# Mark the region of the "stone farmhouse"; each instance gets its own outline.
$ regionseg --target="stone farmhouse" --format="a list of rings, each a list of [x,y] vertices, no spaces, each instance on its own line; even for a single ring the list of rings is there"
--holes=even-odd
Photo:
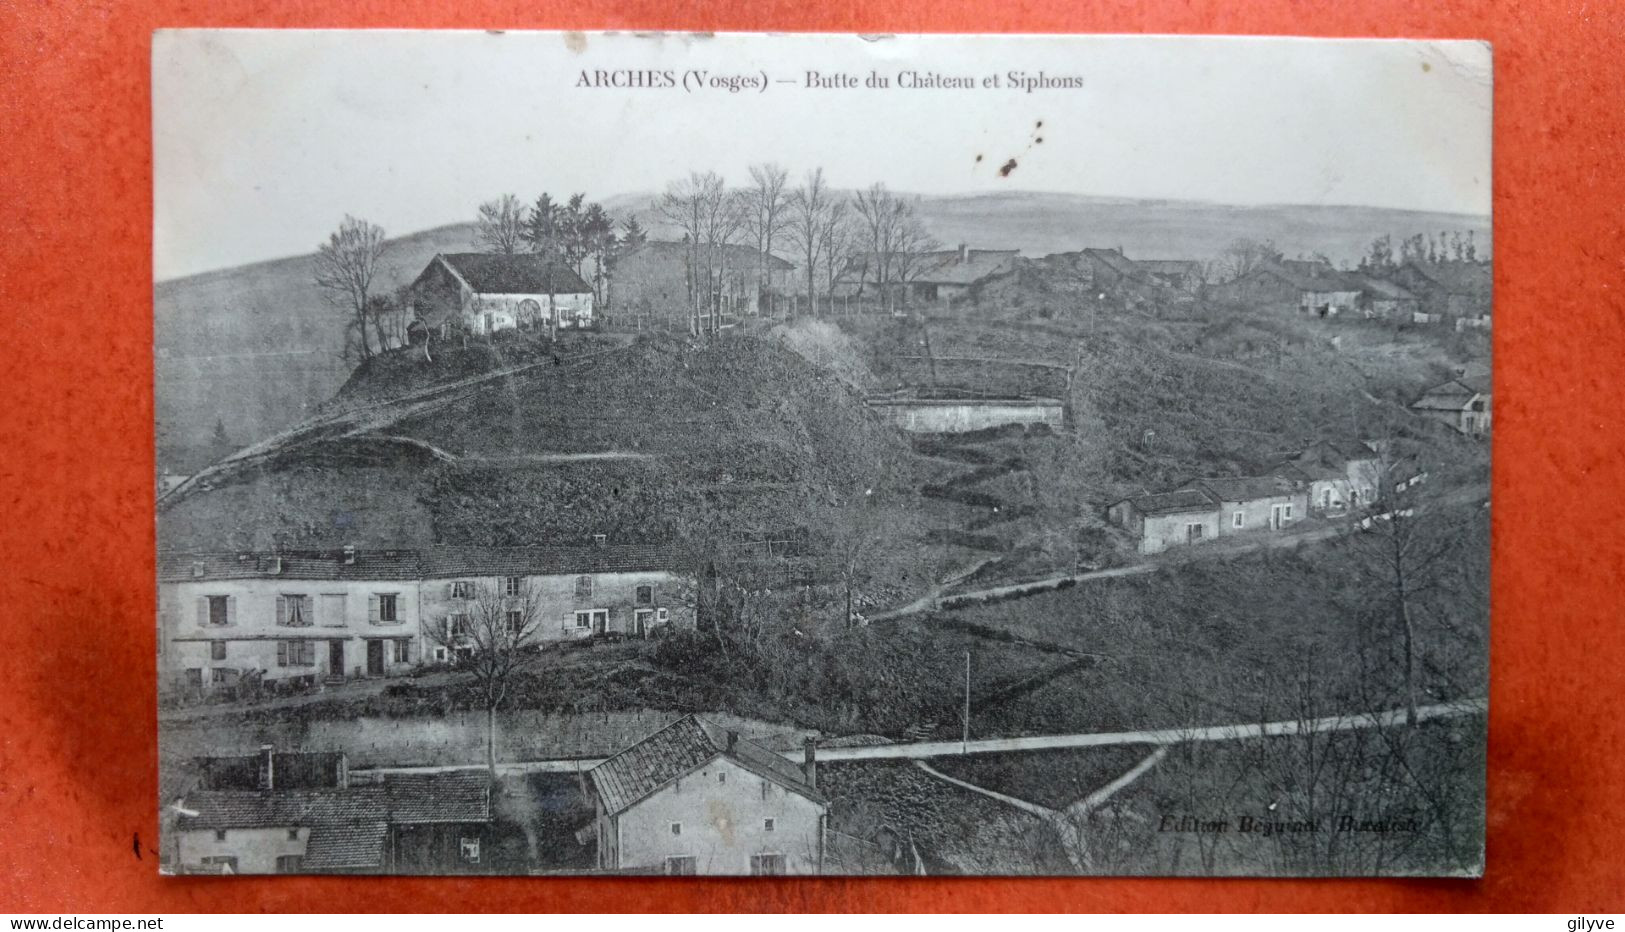
[[[1412,260],[1402,264],[1391,276],[1392,280],[1414,294],[1418,300],[1416,322],[1452,321],[1457,330],[1489,327],[1491,318],[1492,268],[1489,262],[1459,260],[1432,262]]]
[[[192,765],[201,775],[174,799],[166,799],[163,864],[170,873],[260,874],[281,873],[455,873],[480,871],[487,854],[486,834],[492,821],[488,775],[483,771],[385,775],[379,782],[352,785],[343,753],[282,753],[265,746],[257,755],[232,758],[197,758]]]
[[[436,255],[408,288],[410,315],[409,334],[431,332],[446,338],[454,332],[487,335],[501,330],[555,323],[561,329],[592,327],[594,316],[593,288],[564,263],[532,254],[457,253]]]
[[[351,678],[396,676],[427,663],[451,661],[468,648],[471,613],[486,599],[531,600],[528,605],[504,604],[489,610],[530,612],[533,643],[540,644],[594,635],[644,637],[666,628],[693,628],[694,577],[677,572],[678,555],[668,546],[595,543],[587,546],[540,548],[303,551],[295,552],[160,553],[158,637],[161,687],[171,691],[196,692],[243,685],[245,681],[308,686]]]
[[[1342,442],[1322,441],[1302,450],[1277,454],[1270,475],[1302,483],[1308,489],[1309,505],[1315,514],[1336,516],[1376,502],[1380,496],[1382,463],[1377,451],[1362,441]]]
[[[595,828],[600,870],[640,873],[770,875],[820,873],[824,862],[827,802],[816,788],[816,759],[810,739],[805,746],[800,767],[781,755],[690,714],[598,764],[589,774],[596,796]]]

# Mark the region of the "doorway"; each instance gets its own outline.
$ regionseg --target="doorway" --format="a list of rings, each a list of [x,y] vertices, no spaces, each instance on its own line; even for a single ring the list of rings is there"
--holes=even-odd
[[[647,637],[650,629],[652,625],[654,613],[652,609],[640,609],[635,611],[634,630],[635,637]]]
[[[331,640],[329,644],[329,674],[335,676],[343,676],[345,669],[344,642],[340,640]]]
[[[609,614],[607,610],[593,610],[591,616],[593,633],[602,634],[607,632],[608,618]]]
[[[385,663],[385,643],[381,640],[368,640],[367,645],[367,675],[372,676],[382,676],[385,671],[384,667]]]

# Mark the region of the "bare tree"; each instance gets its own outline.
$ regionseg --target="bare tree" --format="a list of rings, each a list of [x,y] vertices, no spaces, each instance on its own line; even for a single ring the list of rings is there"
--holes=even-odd
[[[828,255],[830,223],[833,212],[842,203],[832,198],[825,184],[821,167],[806,173],[802,184],[789,195],[787,207],[787,233],[803,263],[807,301],[810,312],[817,312],[815,274],[821,258]]]
[[[479,205],[476,226],[476,239],[489,252],[505,255],[515,255],[523,251],[525,243],[525,207],[516,195],[504,194],[496,199]]]
[[[1284,256],[1272,241],[1238,238],[1223,250],[1220,259],[1226,280],[1236,280],[1264,264],[1281,260]]]
[[[487,716],[487,764],[493,782],[496,777],[496,712],[505,699],[516,674],[534,658],[540,635],[542,601],[540,592],[528,577],[513,577],[497,583],[482,580],[474,583],[472,597],[465,602],[464,611],[447,618],[422,623],[427,640],[445,648],[457,658],[460,667],[473,675],[476,690]]]
[[[749,167],[751,185],[746,190],[748,209],[746,217],[746,229],[754,241],[757,254],[757,280],[759,289],[766,283],[775,240],[784,232],[789,222],[789,195],[786,190],[788,172],[775,163],[764,163]]]
[[[861,243],[872,263],[872,272],[878,288],[883,296],[893,280],[893,266],[896,258],[898,234],[906,209],[903,201],[890,192],[884,183],[878,182],[866,189],[858,191],[854,196],[852,202],[859,220]]]
[[[318,248],[315,284],[325,292],[331,304],[352,316],[353,325],[359,333],[363,359],[370,358],[372,352],[366,333],[369,320],[369,301],[378,261],[387,246],[383,228],[347,214],[337,230]]]
[[[855,235],[853,218],[848,201],[837,201],[831,204],[820,235],[824,258],[825,280],[825,293],[833,296],[836,281],[848,264]]]
[[[927,232],[918,216],[915,202],[900,202],[900,210],[895,237],[895,257],[893,261],[896,279],[902,290],[904,308],[908,305],[909,286],[926,268],[926,258],[929,253],[940,248],[941,244]]]
[[[692,335],[699,335],[701,298],[708,294],[709,282],[702,280],[701,261],[704,248],[704,235],[715,204],[725,195],[723,179],[713,172],[690,172],[687,178],[672,182],[653,206],[657,213],[682,231],[686,249],[686,261],[688,301],[688,324]]]

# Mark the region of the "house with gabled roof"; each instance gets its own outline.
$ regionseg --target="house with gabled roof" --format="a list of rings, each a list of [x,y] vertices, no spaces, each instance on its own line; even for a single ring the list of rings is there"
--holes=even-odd
[[[1488,389],[1480,389],[1462,379],[1453,379],[1430,388],[1409,406],[1412,411],[1422,416],[1447,424],[1459,432],[1473,436],[1480,436],[1489,431],[1491,423],[1491,395]]]
[[[166,826],[166,850],[174,853],[168,869],[179,873],[438,873],[475,872],[489,868],[484,842],[492,819],[489,776],[480,769],[424,774],[388,774],[375,783],[352,785],[341,754],[335,766],[328,755],[277,754],[267,748],[250,760],[253,780],[246,784],[234,778],[246,773],[240,758],[199,758],[193,766],[207,775],[168,806],[174,815]]]
[[[695,715],[687,715],[603,761],[589,772],[596,800],[595,832],[600,870],[680,875],[701,874],[745,875],[816,874],[822,871],[828,803],[817,789],[815,751],[809,738],[799,766],[784,756]]]
[[[834,282],[836,294],[844,295],[872,295],[881,292],[882,278],[886,279],[886,290],[893,298],[919,302],[951,302],[967,298],[977,286],[1014,268],[1020,251],[1012,249],[974,249],[963,243],[953,249],[892,255],[883,262],[878,254],[862,253],[852,256]]]
[[[1194,260],[1170,259],[1135,259],[1133,264],[1142,272],[1153,279],[1178,290],[1194,292],[1203,284],[1204,277],[1202,264]]]
[[[416,332],[430,331],[445,337],[456,331],[487,335],[501,330],[527,326],[545,326],[555,322],[560,329],[591,327],[594,320],[593,288],[571,267],[556,259],[533,254],[448,253],[436,255],[408,288],[408,302],[414,321],[410,326]]]
[[[1381,455],[1366,443],[1356,440],[1323,440],[1302,449],[1277,453],[1272,459],[1270,475],[1304,484],[1308,488],[1310,512],[1323,515],[1338,515],[1373,504],[1381,499],[1382,471]]]
[[[1457,327],[1489,327],[1492,295],[1492,266],[1487,262],[1456,260],[1437,262],[1408,260],[1394,271],[1390,278],[1418,297],[1421,306],[1417,312],[1430,323],[1448,319],[1459,322]]]
[[[1156,554],[1172,547],[1211,541],[1219,536],[1219,500],[1214,494],[1199,486],[1168,492],[1142,494],[1121,500],[1107,507],[1107,517],[1110,522],[1129,531],[1136,538],[1138,551],[1143,554]]]
[[[1198,479],[1186,484],[1184,488],[1205,491],[1216,503],[1219,511],[1218,534],[1223,537],[1264,530],[1280,531],[1306,517],[1309,512],[1309,493],[1303,483],[1278,476],[1232,477]]]

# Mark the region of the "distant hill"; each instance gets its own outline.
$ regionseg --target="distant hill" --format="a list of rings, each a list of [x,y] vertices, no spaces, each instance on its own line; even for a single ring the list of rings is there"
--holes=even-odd
[[[299,421],[346,382],[354,363],[340,358],[346,316],[328,305],[312,282],[314,255],[302,255],[161,282],[155,289],[155,341],[160,460],[186,461],[185,451],[206,446],[218,418],[231,440],[241,446]],[[1196,202],[1154,201],[1021,192],[922,198],[922,212],[929,231],[943,243],[1018,249],[1033,256],[1091,246],[1120,246],[1130,257],[1212,257],[1236,237],[1271,238],[1288,254],[1321,252],[1338,261],[1353,261],[1372,238],[1389,232],[1397,238],[1414,232],[1472,229],[1484,255],[1490,251],[1488,218],[1363,207],[1276,206],[1242,207]],[[409,282],[436,252],[473,249],[473,224],[461,222],[392,239],[377,285],[385,291]],[[658,238],[675,234],[652,210],[652,193],[608,197],[604,205],[619,217],[634,215]]]

